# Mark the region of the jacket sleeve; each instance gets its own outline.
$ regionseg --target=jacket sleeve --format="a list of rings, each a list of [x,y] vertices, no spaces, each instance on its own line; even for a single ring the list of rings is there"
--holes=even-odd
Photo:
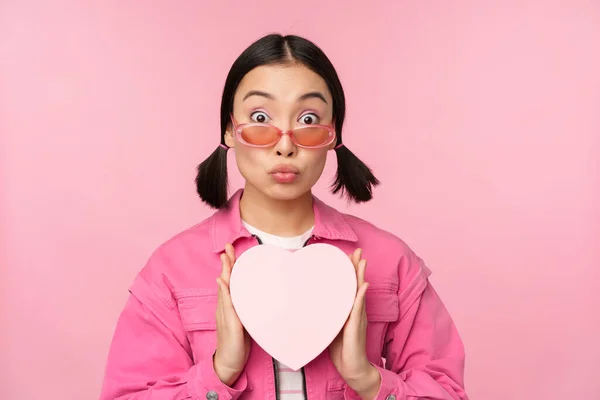
[[[194,362],[188,340],[177,310],[174,300],[170,300],[170,291],[160,284],[150,283],[140,274],[130,289],[131,293],[119,318],[109,352],[100,400],[189,400],[206,399],[209,392],[213,391],[221,399],[237,399],[246,388],[247,380],[245,373],[240,376],[232,388],[225,385],[217,377],[213,367],[212,357]]]
[[[418,399],[437,400],[468,400],[464,387],[464,369],[465,355],[463,343],[449,313],[428,280],[430,272],[421,259],[412,254],[402,260],[400,267],[400,285],[399,294],[400,314],[398,320],[390,324],[385,339],[384,350],[385,368],[374,365],[381,374],[381,386],[375,400],[393,399],[398,400],[414,400]]]

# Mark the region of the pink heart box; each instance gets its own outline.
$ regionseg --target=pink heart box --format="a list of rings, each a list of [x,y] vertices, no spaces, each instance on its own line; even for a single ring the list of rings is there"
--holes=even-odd
[[[346,254],[335,246],[317,243],[293,252],[271,245],[258,245],[244,252],[236,261],[230,279],[230,292],[234,307],[242,323],[251,337],[271,356],[291,369],[296,371],[302,368],[327,348],[341,330],[351,311],[357,291],[357,283],[354,265]]]

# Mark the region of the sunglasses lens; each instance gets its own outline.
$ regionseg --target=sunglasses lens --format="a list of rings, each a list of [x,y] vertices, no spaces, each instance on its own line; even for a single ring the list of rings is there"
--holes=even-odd
[[[244,141],[250,144],[260,146],[272,144],[278,140],[278,136],[279,134],[276,128],[272,127],[258,125],[252,126],[253,125],[242,128],[241,135]]]
[[[325,145],[331,143],[334,134],[327,129],[322,127],[304,127],[299,129],[294,129],[293,134],[295,139],[301,146],[312,147],[316,147]]]

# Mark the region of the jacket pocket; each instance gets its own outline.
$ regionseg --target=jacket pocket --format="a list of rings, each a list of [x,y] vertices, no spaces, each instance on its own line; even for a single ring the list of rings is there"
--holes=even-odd
[[[399,299],[397,293],[397,289],[388,285],[376,284],[370,284],[366,294],[366,309],[369,322],[393,322],[397,320],[399,316]]]
[[[376,284],[370,284],[366,294],[367,330],[367,355],[370,361],[378,365],[382,365],[382,357],[386,332],[390,324],[398,320],[399,316],[399,299],[397,293],[397,288],[388,285]]]
[[[195,362],[203,357],[211,357],[216,349],[216,310],[218,298],[216,289],[200,288],[192,288],[173,291],[182,323],[188,338]]]
[[[327,395],[326,400],[344,400],[345,389],[347,385],[344,380],[341,377],[328,379],[327,384]]]

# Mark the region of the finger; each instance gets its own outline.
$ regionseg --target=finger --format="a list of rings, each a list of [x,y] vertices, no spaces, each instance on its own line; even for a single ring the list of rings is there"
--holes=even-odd
[[[357,252],[360,249],[355,249],[352,253],[348,254],[348,256],[353,263],[355,263],[355,256]]]
[[[356,271],[358,263],[361,258],[362,254],[362,249],[358,248],[350,255],[350,258],[355,268],[355,272]]]
[[[364,288],[364,293],[362,296],[362,308],[361,313],[364,318],[365,322],[366,322],[367,313],[366,312],[366,294],[368,290],[369,284],[370,283],[366,282],[364,284],[365,290]]]
[[[367,263],[367,262],[368,261],[363,259],[359,261],[357,271],[357,277],[358,287],[362,286],[365,282],[365,275]]]
[[[228,285],[221,279],[219,279],[219,289],[221,297],[221,303],[223,315],[226,315],[229,309],[233,307],[229,289]]]
[[[369,284],[370,283],[365,282],[360,286],[356,296],[352,312],[353,318],[360,318],[364,314],[366,310],[365,305],[366,294]]]
[[[221,279],[217,277],[216,281],[217,285],[217,299],[216,316],[217,322],[222,319],[222,298],[221,283]]]
[[[229,258],[230,266],[231,264],[232,268],[236,260],[234,247],[230,244],[226,244],[225,249],[226,253]]]
[[[231,264],[227,255],[228,254],[223,253],[220,257],[221,258],[222,266],[221,276],[220,277],[227,286],[229,285],[230,278],[231,272]]]
[[[360,248],[356,249],[355,252],[354,256],[355,256],[354,262],[357,266],[362,257],[363,250]]]

